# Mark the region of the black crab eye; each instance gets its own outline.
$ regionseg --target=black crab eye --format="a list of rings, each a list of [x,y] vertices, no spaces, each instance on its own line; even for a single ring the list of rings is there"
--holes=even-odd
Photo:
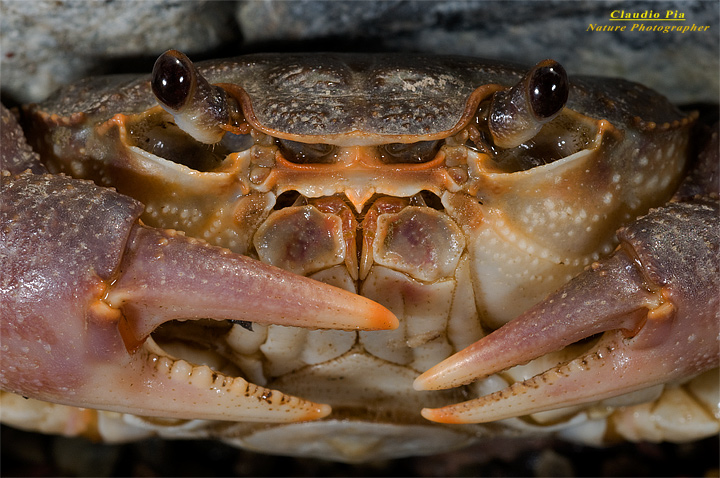
[[[563,68],[553,60],[546,60],[539,63],[534,67],[515,85],[509,89],[497,92],[492,97],[488,119],[488,126],[495,146],[508,149],[516,147],[534,137],[544,125],[551,121],[561,112],[568,98],[569,88],[566,74]]]
[[[567,76],[565,70],[559,63],[553,62],[553,64],[537,68],[533,73],[530,79],[528,87],[528,94],[532,110],[538,118],[544,119],[552,117],[560,111],[565,105],[567,101],[569,93],[569,88]]]
[[[334,145],[318,143],[304,143],[281,139],[277,138],[276,141],[282,155],[288,161],[297,164],[330,164],[334,162],[336,149]]]
[[[192,65],[186,57],[178,52],[171,50],[161,55],[156,61],[153,68],[151,84],[152,90],[156,97],[160,101],[170,108],[175,109],[180,109],[187,101],[191,96],[193,92],[193,80],[194,70]]]
[[[433,141],[425,141],[413,143],[394,143],[378,146],[381,161],[386,164],[420,164],[428,162],[435,158],[442,143],[438,140]]]

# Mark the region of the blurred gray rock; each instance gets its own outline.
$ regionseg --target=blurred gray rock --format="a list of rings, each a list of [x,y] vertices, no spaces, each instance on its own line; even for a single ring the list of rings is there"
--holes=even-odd
[[[311,50],[382,51],[418,51],[498,58],[530,64],[549,57],[559,60],[571,74],[594,74],[625,77],[651,86],[677,102],[718,102],[720,59],[718,28],[720,24],[720,3],[715,0],[675,1],[577,1],[411,0],[268,0],[212,1],[162,0],[144,1],[122,0],[90,1],[0,0],[0,80],[4,100],[23,102],[40,100],[60,85],[90,74],[123,71],[149,71],[154,57],[167,48],[182,49],[196,59],[261,51]],[[699,25],[711,27],[705,32],[587,32],[590,24],[631,26],[633,22],[611,22],[607,19],[613,10],[632,12],[676,10],[685,15],[685,22],[643,22],[648,25]]]
[[[233,14],[235,7],[233,2],[182,1],[174,0],[141,1],[123,0],[96,1],[82,0],[53,1],[37,0],[0,0],[0,46],[2,50],[2,64],[0,75],[3,95],[20,102],[37,101],[45,97],[57,87],[88,75],[112,70],[112,62],[131,63],[134,58],[152,57],[169,48],[178,48],[190,53],[209,50],[238,36]]]
[[[551,57],[562,63],[570,73],[625,77],[645,84],[656,89],[677,102],[718,101],[720,58],[718,30],[720,15],[720,4],[716,1],[564,1],[399,1],[350,1],[334,2],[304,0],[300,1],[240,2],[238,17],[246,42],[304,41],[321,38],[333,38],[343,46],[359,49],[406,50],[467,55],[503,59],[529,64]],[[628,25],[628,31],[633,23],[652,25],[710,25],[709,31],[680,33],[642,32],[587,32],[589,24]],[[641,13],[650,9],[664,17],[667,10],[685,14],[685,22],[612,22],[607,19],[613,10]]]

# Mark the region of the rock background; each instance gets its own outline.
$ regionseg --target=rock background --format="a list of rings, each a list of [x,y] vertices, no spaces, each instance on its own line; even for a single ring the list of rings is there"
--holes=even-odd
[[[0,5],[0,81],[4,101],[15,103],[41,100],[60,85],[91,74],[125,71],[149,72],[156,55],[169,48],[181,49],[196,59],[260,51],[315,50],[376,51],[417,51],[458,54],[505,59],[531,64],[550,56],[562,63],[571,74],[595,74],[626,77],[655,88],[678,103],[718,101],[719,88],[719,35],[720,4],[716,0],[674,1],[611,1],[577,0],[520,1],[368,0],[324,1],[313,0],[269,1],[108,0],[104,1],[78,0],[54,1],[1,0]],[[668,10],[685,14],[685,22],[637,22],[649,25],[701,25],[711,27],[707,32],[587,32],[589,24],[629,25],[636,22],[609,22],[612,10],[631,12],[655,11],[664,17]]]
[[[717,0],[683,1],[416,1],[327,1],[305,0],[288,1],[86,0],[0,0],[0,85],[3,102],[11,105],[43,99],[59,86],[91,74],[126,72],[149,73],[156,56],[170,47],[183,50],[196,60],[264,51],[419,51],[499,58],[530,64],[550,56],[561,62],[571,74],[594,74],[624,77],[650,85],[678,103],[718,102],[720,91],[720,4]],[[267,476],[485,476],[718,476],[718,437],[687,445],[625,444],[605,449],[592,449],[550,440],[500,441],[445,455],[354,466],[313,460],[257,455],[212,442],[151,440],[137,444],[104,446],[81,440],[31,434],[3,427],[1,476],[228,476],[232,475]],[[668,33],[648,32],[587,32],[588,24],[618,24],[607,20],[612,10],[635,12],[652,10],[664,16],[667,10],[684,13],[687,21],[667,24],[708,25],[709,32]]]

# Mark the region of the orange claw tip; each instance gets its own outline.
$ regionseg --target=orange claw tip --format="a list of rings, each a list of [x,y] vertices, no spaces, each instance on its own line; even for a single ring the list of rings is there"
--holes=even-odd
[[[434,409],[430,408],[425,408],[421,410],[421,415],[428,420],[439,423],[450,424],[464,424],[469,422],[462,419],[452,412],[453,407],[445,407],[443,408],[438,408]]]
[[[320,419],[325,417],[329,415],[332,411],[331,406],[326,404],[316,404],[317,406],[308,410],[305,416],[298,419],[298,421],[311,421]]]
[[[491,422],[533,413],[539,410],[528,409],[526,413],[521,409],[522,405],[518,406],[513,402],[508,406],[498,394],[493,395],[470,400],[434,409],[426,408],[421,411],[422,416],[428,420],[439,423],[450,424],[471,424]],[[517,413],[514,408],[518,409]]]
[[[476,377],[472,374],[476,367],[468,363],[473,356],[467,352],[475,348],[472,346],[458,353],[449,357],[443,361],[426,371],[416,378],[413,384],[414,389],[418,391],[447,389],[469,383]]]
[[[399,325],[399,321],[395,315],[389,310],[383,306],[374,302],[367,300],[368,303],[364,310],[358,311],[358,318],[362,319],[362,323],[358,325],[357,329],[368,330],[395,330]]]
[[[413,383],[413,387],[415,391],[437,390],[442,389],[442,385],[437,383],[441,376],[437,369],[441,368],[442,363],[435,366],[422,374],[415,379]]]
[[[292,325],[316,328],[324,328],[344,330],[383,330],[394,329],[399,326],[399,321],[393,313],[382,305],[367,298],[348,291],[318,282],[309,282],[308,289],[311,295],[297,295],[297,308],[286,311],[286,317],[291,318],[284,325]]]

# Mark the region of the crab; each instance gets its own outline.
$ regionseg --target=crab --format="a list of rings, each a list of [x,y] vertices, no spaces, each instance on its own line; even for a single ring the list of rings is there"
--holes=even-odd
[[[23,106],[20,115],[29,147],[10,112],[3,111],[0,303],[2,326],[0,380],[4,423],[50,433],[91,436],[115,443],[149,436],[214,438],[252,450],[353,462],[447,451],[496,436],[556,435],[594,445],[618,439],[688,441],[719,433],[718,384],[719,307],[717,132],[699,155],[695,133],[698,114],[683,114],[652,90],[628,81],[568,76],[560,64],[547,59],[528,69],[486,60],[418,55],[266,54],[195,64],[173,49],[160,56],[150,77],[101,77],[68,86],[43,103]]]

